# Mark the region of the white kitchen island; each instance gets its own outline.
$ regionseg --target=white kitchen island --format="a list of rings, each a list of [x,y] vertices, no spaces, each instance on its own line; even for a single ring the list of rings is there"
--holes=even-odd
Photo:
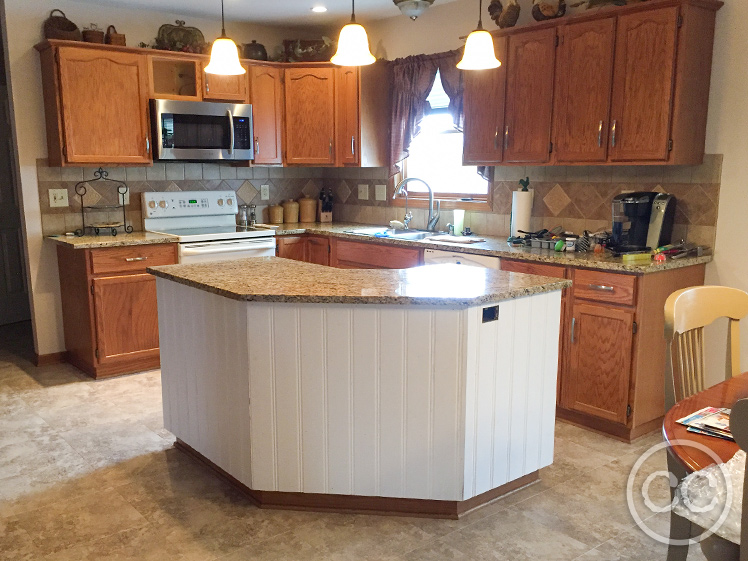
[[[196,455],[243,488],[262,507],[393,513],[453,517],[538,478],[538,470],[552,463],[561,291],[570,281],[454,265],[435,265],[403,270],[344,270],[270,257],[215,263],[150,268],[157,281],[165,427],[177,436],[178,446]]]

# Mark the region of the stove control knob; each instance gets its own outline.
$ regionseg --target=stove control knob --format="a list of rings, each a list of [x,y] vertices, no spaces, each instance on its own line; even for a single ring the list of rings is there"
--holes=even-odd
[[[217,202],[218,206],[223,206],[224,201],[222,200],[224,199],[218,199]]]
[[[229,198],[228,200],[227,198],[227,202],[228,206],[233,206],[233,199]]]
[[[148,202],[148,207],[152,209],[155,209],[156,207],[156,201],[152,200]]]
[[[158,206],[163,209],[166,209],[168,206],[168,204],[166,200],[161,200],[160,202],[159,200]]]

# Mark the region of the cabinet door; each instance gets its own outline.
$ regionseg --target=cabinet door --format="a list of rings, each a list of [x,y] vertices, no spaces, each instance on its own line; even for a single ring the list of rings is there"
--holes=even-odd
[[[678,7],[670,7],[636,13],[618,17],[611,115],[610,159],[614,161],[666,161],[668,156],[676,51]]]
[[[149,122],[148,118],[147,57],[138,54],[70,47],[61,47],[58,51],[59,93],[64,132],[64,145],[65,162],[70,164],[99,163],[146,164],[151,163]]]
[[[551,28],[542,30],[522,33],[508,37],[506,104],[504,128],[504,162],[545,162],[549,161],[551,134],[555,57],[556,30]]]
[[[304,236],[284,236],[277,239],[277,256],[283,258],[301,261],[306,261],[307,238]]]
[[[337,165],[360,165],[360,115],[359,111],[360,105],[360,86],[359,73],[357,67],[341,67],[336,70],[335,84],[336,88],[336,97],[335,101],[336,113]]]
[[[371,269],[401,269],[415,267],[422,263],[422,250],[396,247],[384,244],[355,242],[344,240],[334,240],[331,250],[330,264],[335,267],[342,268]]]
[[[282,73],[281,69],[268,66],[253,66],[249,69],[250,77],[251,98],[253,117],[254,141],[255,156],[254,161],[257,164],[282,164],[282,120],[283,102]]]
[[[570,366],[567,374],[568,386],[564,391],[571,403],[563,404],[569,408],[618,423],[626,424],[627,418],[627,409],[631,368],[633,311],[575,302],[572,311],[572,324],[570,336]]]
[[[464,109],[464,132],[463,161],[464,165],[488,165],[501,162],[503,157],[504,108],[506,77],[506,37],[494,38],[496,55],[503,64],[495,69],[465,72]]]
[[[306,261],[312,263],[323,265],[330,265],[330,243],[329,238],[320,236],[311,236],[307,238],[307,250]]]
[[[248,101],[247,74],[225,76],[205,73],[204,69],[207,63],[204,63],[202,76],[203,92],[203,99],[215,101],[235,101],[241,103],[245,103]]]
[[[559,44],[556,63],[556,86],[554,96],[554,145],[555,157],[558,162],[605,162],[607,155],[608,122],[612,82],[615,35],[615,17],[601,20],[563,26],[559,30]]]
[[[158,357],[159,349],[158,322],[155,277],[149,274],[138,274],[96,278],[92,281],[93,287],[96,342],[98,353],[98,365],[105,365],[121,361],[130,361],[140,358]]]
[[[334,165],[334,154],[334,119],[334,68],[292,68],[285,70],[285,107],[286,125],[285,136],[286,164]]]

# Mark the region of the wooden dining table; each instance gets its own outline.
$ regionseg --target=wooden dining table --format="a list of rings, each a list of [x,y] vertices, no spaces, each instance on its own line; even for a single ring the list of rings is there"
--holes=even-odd
[[[730,459],[739,449],[738,445],[734,442],[715,437],[688,432],[686,426],[677,423],[678,420],[705,407],[732,408],[739,399],[748,398],[748,372],[720,383],[679,402],[666,413],[663,422],[663,435],[674,458],[678,460],[688,472],[697,471],[715,463],[710,455],[692,446],[685,446],[672,443],[679,440],[686,440],[704,445],[724,462]]]

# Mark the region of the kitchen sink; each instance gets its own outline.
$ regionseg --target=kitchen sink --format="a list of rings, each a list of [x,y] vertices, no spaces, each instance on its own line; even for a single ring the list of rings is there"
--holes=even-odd
[[[401,229],[399,230],[381,227],[370,227],[368,228],[364,228],[348,230],[344,231],[347,233],[380,238],[386,238],[406,240],[419,240],[439,234],[436,232],[425,231],[419,230],[409,230]]]

